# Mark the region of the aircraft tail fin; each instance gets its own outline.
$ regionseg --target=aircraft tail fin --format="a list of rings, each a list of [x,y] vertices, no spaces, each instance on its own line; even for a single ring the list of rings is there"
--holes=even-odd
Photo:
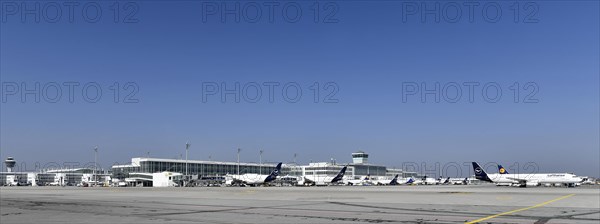
[[[473,167],[476,179],[482,180],[485,181],[492,182],[490,178],[489,178],[487,174],[481,166],[476,162],[472,162]]]
[[[502,174],[509,174],[509,173],[502,165],[498,164],[499,173]]]
[[[398,184],[397,180],[399,175],[397,173],[394,178],[390,181],[390,185],[397,185]]]
[[[267,177],[265,180],[265,182],[269,182],[276,179],[276,177],[280,174],[282,163],[280,162],[272,172]]]
[[[346,171],[347,167],[348,166],[344,166],[340,171],[332,180],[332,182],[337,182],[341,180],[342,180],[343,177]]]

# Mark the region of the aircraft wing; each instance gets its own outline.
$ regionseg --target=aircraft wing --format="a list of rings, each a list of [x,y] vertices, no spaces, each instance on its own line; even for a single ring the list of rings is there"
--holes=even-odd
[[[525,184],[529,181],[526,179],[517,178],[511,177],[506,177],[507,179],[512,180],[518,182],[518,184]]]

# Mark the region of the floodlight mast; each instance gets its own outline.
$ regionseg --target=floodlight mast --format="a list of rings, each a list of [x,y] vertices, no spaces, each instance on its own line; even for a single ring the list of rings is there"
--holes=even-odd
[[[264,150],[261,149],[260,152],[260,163],[259,170],[260,168],[259,174],[262,175],[262,155],[264,151]]]
[[[186,143],[186,152],[185,156],[186,160],[185,165],[185,177],[186,183],[187,185],[188,173],[188,154],[189,148],[191,144],[190,144],[188,140]]]
[[[240,174],[240,153],[241,149],[239,147],[237,150],[237,173],[239,177]]]
[[[94,178],[94,186],[98,185],[97,184],[97,160],[98,146],[95,146],[94,151],[95,152],[94,155],[95,158],[94,163],[94,170],[93,174]]]

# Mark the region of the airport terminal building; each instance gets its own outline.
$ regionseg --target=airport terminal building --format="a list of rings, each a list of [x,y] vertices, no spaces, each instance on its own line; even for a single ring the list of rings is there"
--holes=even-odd
[[[275,168],[276,164],[272,163],[243,163],[193,160],[152,158],[131,158],[131,164],[125,165],[115,165],[111,167],[112,177],[118,181],[126,181],[128,185],[139,186],[152,186],[152,174],[166,172],[179,173],[185,175],[187,174],[189,179],[210,179],[219,178],[229,174],[268,174]],[[363,176],[369,175],[373,177],[388,178],[398,175],[402,177],[407,177],[416,176],[417,174],[413,172],[404,172],[400,169],[387,168],[386,166],[370,164],[368,162],[368,154],[362,151],[352,153],[353,158],[352,163],[347,163],[339,164],[334,161],[330,162],[311,163],[307,165],[289,164],[283,164],[281,172],[281,177],[297,177],[315,175],[336,175],[342,167],[347,166],[346,176],[351,179],[357,179]]]
[[[189,179],[213,178],[220,177],[230,174],[236,174],[257,173],[268,174],[275,168],[276,164],[264,163],[266,164],[227,162],[191,160],[151,158],[132,158],[131,164],[125,165],[116,165],[111,168],[113,179],[130,182],[130,185],[143,186],[152,186],[151,181],[153,173],[158,173],[167,172],[178,173],[189,176]]]

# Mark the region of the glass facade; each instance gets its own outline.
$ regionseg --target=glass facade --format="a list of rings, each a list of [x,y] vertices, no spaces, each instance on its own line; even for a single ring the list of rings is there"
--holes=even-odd
[[[354,175],[361,176],[371,175],[378,176],[386,176],[387,172],[387,168],[385,166],[369,165],[363,165],[354,164],[350,165],[354,168]]]
[[[368,159],[369,155],[367,153],[360,151],[353,153],[352,154],[353,163],[359,163],[363,164],[368,162]]]
[[[121,165],[113,166],[112,169],[113,177],[120,179],[128,178],[130,173],[143,173],[174,172],[186,174],[186,160],[153,159],[149,158],[145,159],[134,158],[132,165]],[[214,176],[223,176],[227,174],[237,174],[238,170],[238,164],[234,162],[223,162],[201,161],[187,161],[187,175],[198,175],[199,177]],[[256,173],[268,174],[275,168],[275,164],[264,164],[244,163],[239,163],[239,174]],[[284,167],[279,175],[287,175],[285,174],[292,169],[288,167]]]

